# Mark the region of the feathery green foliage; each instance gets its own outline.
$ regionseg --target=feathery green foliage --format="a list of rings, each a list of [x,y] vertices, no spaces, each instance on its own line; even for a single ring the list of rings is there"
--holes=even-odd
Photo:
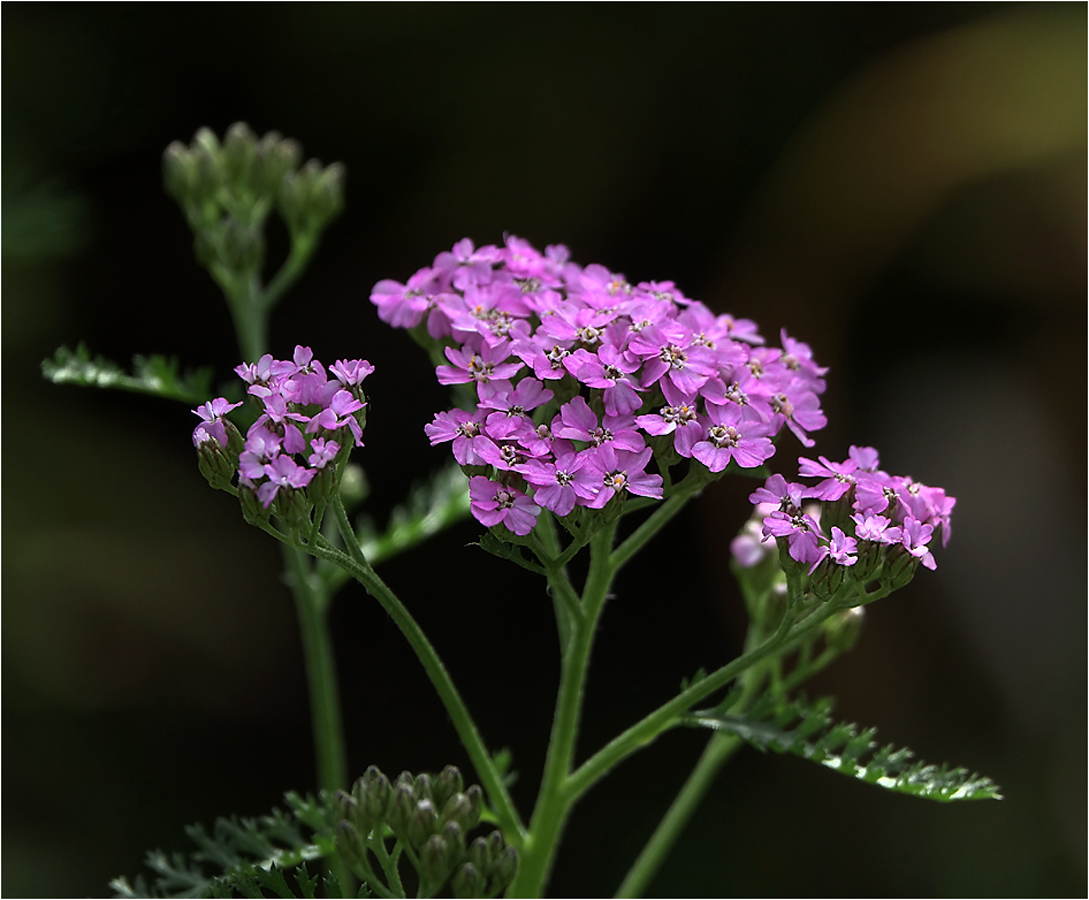
[[[332,835],[337,814],[325,792],[319,797],[289,793],[284,796],[291,813],[277,809],[258,819],[218,819],[210,833],[200,824],[188,827],[185,832],[198,848],[187,855],[179,852],[169,855],[157,850],[147,854],[146,865],[156,873],[150,884],[140,875],[131,884],[123,875],[110,882],[118,897],[259,897],[270,895],[285,897],[313,897],[318,878],[307,871],[306,862],[320,859],[336,853]],[[329,892],[331,881],[326,878],[326,896],[338,896]],[[216,869],[214,874],[205,873],[206,864]],[[294,882],[294,889],[285,874]]]
[[[158,355],[133,357],[133,374],[129,375],[117,364],[99,355],[93,357],[85,344],[81,342],[74,352],[63,346],[58,349],[52,359],[42,361],[43,376],[56,383],[119,389],[177,400],[194,406],[204,403],[212,393],[212,371],[209,366],[179,374],[179,360]]]
[[[820,763],[842,774],[897,792],[943,802],[959,800],[1001,799],[998,786],[988,778],[945,764],[937,766],[918,761],[912,763],[913,752],[905,748],[896,749],[892,744],[879,748],[873,739],[876,728],[860,730],[855,724],[834,722],[831,717],[832,698],[820,698],[810,705],[802,698],[792,701],[767,694],[745,715],[724,714],[714,710],[698,711],[685,717],[685,724],[734,733],[759,749],[791,754]]]

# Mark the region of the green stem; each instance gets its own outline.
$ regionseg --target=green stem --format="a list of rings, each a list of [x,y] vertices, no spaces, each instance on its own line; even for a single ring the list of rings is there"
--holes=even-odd
[[[560,686],[543,779],[524,849],[520,855],[518,873],[507,895],[513,897],[536,897],[541,895],[549,874],[561,834],[576,797],[567,789],[575,747],[589,658],[598,619],[617,569],[611,562],[610,556],[616,528],[614,522],[591,538],[591,562],[581,601],[582,618],[573,622],[571,635],[562,662]],[[551,568],[548,574],[554,591],[563,590],[566,576]]]
[[[234,324],[239,347],[244,361],[254,363],[267,351],[268,337],[268,319],[264,309],[264,295],[257,277],[252,275],[244,281],[229,275],[218,277],[213,271],[213,275],[225,293]]]
[[[578,797],[595,784],[618,763],[666,730],[677,726],[683,713],[704,698],[723,687],[751,667],[816,626],[839,609],[828,603],[824,608],[797,625],[793,625],[792,616],[788,613],[774,635],[764,643],[739,657],[685,690],[615,738],[574,772],[567,784],[573,797]]]
[[[304,271],[306,266],[317,247],[318,241],[314,235],[307,233],[292,236],[292,247],[288,257],[264,290],[261,306],[262,310],[266,315]]]
[[[342,553],[320,537],[306,549],[315,555],[347,568],[388,613],[412,647],[432,682],[493,804],[506,841],[520,849],[526,833],[507,790],[465,704],[435,649],[408,610],[371,567],[363,555],[340,500],[336,498],[331,505],[339,528],[350,555]]]
[[[381,834],[381,826],[379,826],[377,836],[370,841],[371,846],[386,876],[387,882],[395,897],[403,898],[406,896],[396,861],[390,857]]]
[[[319,787],[331,791],[348,786],[347,767],[331,636],[326,615],[328,600],[318,579],[313,577],[308,557],[297,549],[285,548],[285,558],[296,603],[303,643],[310,695],[314,744],[317,761]]]
[[[667,856],[724,764],[745,743],[736,735],[717,731],[710,739],[699,761],[625,878],[617,892],[616,897],[638,897],[643,893]]]
[[[612,564],[615,569],[619,569],[637,552],[672,518],[679,512],[691,497],[701,486],[684,488],[683,483],[676,487],[673,494],[659,505],[655,510],[612,554]]]
[[[645,891],[703,799],[721,768],[745,742],[735,734],[715,732],[710,739],[700,759],[620,886],[616,897],[637,897]],[[764,665],[756,663],[741,674],[742,694],[731,707],[731,711],[744,711],[759,691],[764,678]],[[759,622],[750,623],[744,649],[749,652],[762,643],[764,635]],[[772,668],[782,657],[777,653],[768,661]]]

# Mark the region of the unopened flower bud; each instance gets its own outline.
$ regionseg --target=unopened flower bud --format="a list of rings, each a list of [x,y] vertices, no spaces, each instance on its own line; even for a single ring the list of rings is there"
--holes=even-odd
[[[859,550],[858,561],[851,569],[850,575],[856,582],[865,583],[873,576],[881,564],[883,547],[878,542],[867,540],[859,540],[858,545]]]
[[[466,848],[464,834],[457,822],[450,821],[445,823],[437,833],[441,834],[447,845],[449,862],[451,869],[464,856]]]
[[[505,846],[505,842],[501,831],[497,829],[489,833],[484,839],[493,860]]]
[[[337,852],[356,876],[362,879],[367,877],[364,861],[364,855],[366,851],[364,841],[354,827],[347,821],[342,820],[337,824],[335,832],[335,843]]]
[[[265,508],[258,497],[253,487],[246,485],[239,485],[239,499],[244,518],[247,523],[253,525],[259,525],[268,522],[271,514],[269,509]]]
[[[352,795],[339,788],[334,795],[337,813],[339,819],[351,821],[354,817],[358,806],[358,801]]]
[[[891,590],[897,590],[907,585],[912,579],[918,566],[919,560],[908,552],[904,547],[898,545],[889,549],[881,576],[881,582]]]
[[[195,160],[197,177],[194,185],[193,198],[198,204],[210,200],[226,180],[226,173],[223,166],[220,148],[214,133],[207,129],[201,129],[194,140],[192,151]]]
[[[414,789],[417,800],[427,799],[434,803],[434,798],[432,786],[432,779],[430,775],[426,773],[422,773],[416,777],[414,784]]]
[[[370,766],[362,777],[358,779],[353,787],[353,794],[359,805],[357,819],[361,829],[370,832],[384,820],[392,789],[388,779],[376,766]]]
[[[464,786],[462,774],[456,766],[447,765],[434,780],[432,789],[435,802],[438,807],[444,809],[447,801],[453,795],[462,791]]]
[[[282,520],[289,530],[296,531],[307,531],[310,526],[310,515],[312,504],[307,497],[306,491],[288,487],[284,487],[278,491],[273,502],[273,509],[276,515]]]
[[[231,450],[229,443],[227,448],[221,447],[216,439],[207,434],[207,439],[200,442],[196,447],[198,455],[198,469],[208,482],[211,487],[218,490],[228,489],[236,472],[238,463],[238,453]]]
[[[189,150],[180,141],[174,141],[165,149],[163,157],[163,169],[164,187],[168,194],[183,205],[189,201],[198,177],[195,160]]]
[[[491,888],[496,891],[500,891],[507,887],[514,879],[517,872],[518,862],[517,852],[514,847],[507,846],[499,855],[494,864],[491,874]]]
[[[476,837],[469,846],[467,852],[468,859],[476,868],[480,872],[485,875],[491,870],[493,859],[489,846],[484,837]]]
[[[334,163],[323,170],[313,184],[310,201],[310,215],[316,228],[321,228],[341,212],[344,206],[344,184],[346,177],[346,167],[341,163]]]
[[[276,200],[285,174],[297,170],[302,154],[301,147],[294,140],[285,140],[278,132],[268,132],[256,145],[252,182],[254,190],[262,197],[271,200]]]
[[[281,212],[292,234],[299,232],[307,233],[313,230],[312,215],[312,198],[315,186],[322,170],[318,160],[310,159],[296,173],[290,174],[283,179],[277,201]]]
[[[809,585],[812,592],[818,597],[825,599],[832,597],[843,583],[846,572],[846,567],[834,561],[830,557],[826,557],[818,565],[810,577]]]
[[[470,898],[482,896],[485,884],[485,876],[471,863],[465,863],[456,870],[450,882],[450,887],[455,898]]]
[[[418,801],[413,814],[408,823],[407,835],[409,843],[414,847],[420,847],[437,830],[439,823],[439,817],[431,800],[425,798]]]
[[[446,878],[452,867],[448,859],[448,851],[446,842],[443,837],[437,834],[432,834],[426,841],[420,850],[420,874],[425,882],[430,882],[432,888],[442,883]]]
[[[400,839],[407,838],[409,823],[416,809],[416,803],[411,786],[402,782],[400,777],[392,789],[386,815],[386,822],[396,836]]]
[[[459,792],[449,797],[442,810],[442,818],[443,822],[452,821],[457,822],[463,831],[468,831],[478,822],[482,804],[481,791],[479,786],[474,785],[465,793]]]
[[[256,154],[256,136],[245,122],[236,122],[229,127],[223,141],[222,155],[226,176],[235,189],[248,188]]]

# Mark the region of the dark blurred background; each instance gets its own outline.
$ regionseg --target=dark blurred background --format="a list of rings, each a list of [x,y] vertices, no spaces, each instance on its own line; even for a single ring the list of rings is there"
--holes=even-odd
[[[364,463],[373,486],[369,509],[382,520],[413,479],[447,461],[421,428],[448,400],[408,337],[382,326],[367,298],[377,279],[406,277],[463,236],[492,244],[507,231],[641,279],[671,280],[718,311],[754,318],[772,341],[784,326],[831,368],[817,453],[842,459],[850,443],[879,446],[884,466],[957,495],[953,542],[908,588],[870,609],[860,645],[808,688],[839,696],[838,716],[880,728],[879,737],[994,777],[1004,801],[943,806],[875,790],[799,760],[744,751],[724,772],[653,887],[655,895],[1082,896],[1086,886],[1086,114],[1086,7],[1082,4],[857,4],[677,5],[8,5],[3,28],[3,516],[3,893],[8,896],[103,896],[112,875],[138,873],[145,850],[189,848],[182,826],[232,813],[257,816],[314,779],[302,658],[277,546],[243,522],[233,501],[202,483],[189,440],[195,417],[179,403],[46,384],[39,361],[79,341],[118,361],[151,351],[214,367],[223,381],[238,360],[225,303],[193,258],[188,228],[161,188],[160,152],[205,124],[220,133],[237,119],[300,139],[308,155],[348,165],[348,203],[306,276],[272,319],[273,351],[308,343],[322,360],[363,356],[375,363]],[[723,664],[741,648],[744,625],[725,547],[747,515],[750,484],[717,484],[623,574],[602,625],[580,745],[584,755],[669,697],[686,674]],[[527,815],[542,763],[558,663],[548,598],[533,578],[467,545],[479,532],[467,522],[381,570],[433,636],[493,747],[510,746],[520,777],[514,795]],[[397,630],[362,591],[345,589],[333,614],[352,768],[429,770],[467,761],[424,676]],[[625,764],[578,807],[558,858],[553,894],[611,894],[701,750],[704,734],[672,732]],[[790,471],[801,447],[785,441],[774,465]]]

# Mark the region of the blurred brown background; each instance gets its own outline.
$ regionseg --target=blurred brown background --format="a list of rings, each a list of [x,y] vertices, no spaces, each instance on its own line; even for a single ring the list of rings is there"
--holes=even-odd
[[[376,365],[364,463],[374,487],[369,507],[383,519],[411,479],[446,461],[421,428],[448,400],[408,338],[383,327],[366,298],[379,278],[403,279],[463,235],[488,244],[509,231],[539,244],[565,242],[579,263],[601,262],[635,279],[674,279],[689,296],[807,341],[831,372],[817,452],[841,459],[850,443],[878,445],[884,465],[957,495],[953,542],[909,588],[870,609],[861,645],[809,688],[838,695],[840,717],[880,727],[879,737],[992,776],[1005,790],[1004,802],[943,806],[883,793],[795,759],[744,752],[723,774],[653,888],[656,895],[1064,896],[1086,892],[1086,398],[1086,8],[1080,4],[856,4],[842,5],[8,5],[3,36],[3,473],[3,891],[7,896],[106,895],[110,876],[138,873],[145,850],[188,848],[181,826],[227,814],[257,815],[314,781],[305,686],[290,597],[279,581],[278,550],[200,479],[190,445],[192,413],[166,401],[47,385],[39,361],[80,340],[117,361],[153,351],[215,366],[221,380],[238,361],[225,304],[193,258],[184,219],[160,189],[160,152],[171,141],[239,120],[299,138],[309,155],[348,164],[348,203],[307,275],[272,320],[274,351],[308,343],[322,360],[365,355]],[[581,746],[584,755],[672,694],[683,675],[728,661],[744,639],[738,598],[725,566],[725,546],[747,515],[749,484],[718,484],[622,576],[599,638]],[[437,642],[492,745],[510,745],[521,777],[515,799],[527,808],[540,770],[558,664],[547,598],[533,578],[469,547],[478,530],[469,522],[382,569]],[[361,591],[345,590],[334,612],[352,768],[433,770],[465,759],[426,680],[393,625]],[[703,734],[671,733],[623,766],[576,810],[552,881],[554,895],[611,894],[701,749]],[[775,466],[789,471],[800,448],[784,441]]]

